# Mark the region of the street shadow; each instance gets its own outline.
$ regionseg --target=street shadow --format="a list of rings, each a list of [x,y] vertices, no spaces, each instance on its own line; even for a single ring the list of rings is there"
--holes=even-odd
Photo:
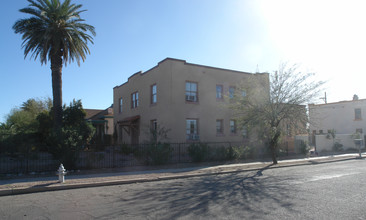
[[[268,168],[273,165],[269,165],[257,171],[214,175],[209,176],[167,181],[163,181],[152,183],[146,183],[142,186],[147,190],[136,190],[136,192],[125,194],[121,193],[121,199],[114,204],[116,208],[116,212],[110,213],[106,216],[100,216],[103,218],[117,218],[126,214],[134,216],[144,216],[148,219],[170,219],[185,218],[189,219],[193,216],[201,216],[205,219],[217,219],[216,215],[218,212],[222,216],[227,216],[228,219],[261,219],[265,215],[270,215],[274,210],[283,209],[296,213],[297,211],[292,208],[294,204],[292,203],[296,189],[284,183],[293,180],[291,177],[280,177],[273,175],[266,175]]]
[[[35,185],[30,188],[46,187],[53,185],[55,185],[59,183],[60,182],[51,182],[53,183],[48,183]]]

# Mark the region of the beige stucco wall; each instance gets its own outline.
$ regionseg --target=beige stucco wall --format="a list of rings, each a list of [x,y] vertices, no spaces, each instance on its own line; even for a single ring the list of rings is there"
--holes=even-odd
[[[172,59],[165,59],[152,69],[144,73],[138,73],[130,77],[127,83],[114,88],[114,123],[132,116],[140,115],[140,133],[139,142],[149,141],[149,128],[151,120],[156,119],[159,126],[169,129],[168,137],[170,142],[186,142],[186,119],[198,119],[198,125],[200,140],[204,142],[239,141],[243,140],[239,127],[236,135],[230,134],[230,120],[235,118],[232,112],[228,107],[227,102],[228,97],[222,101],[216,100],[216,85],[223,85],[225,95],[227,95],[230,86],[236,86],[238,89],[240,83],[250,83],[249,78],[254,76],[264,81],[267,86],[261,89],[263,96],[268,96],[269,92],[269,83],[268,74],[252,74],[186,63],[185,61]],[[185,85],[186,81],[198,82],[198,103],[190,103],[185,101]],[[153,105],[150,104],[150,89],[153,84],[157,84],[157,104]],[[139,106],[135,109],[131,109],[131,93],[139,91]],[[223,135],[216,136],[216,119],[223,119],[224,123],[224,131]],[[123,97],[123,112],[119,114],[119,99]],[[125,131],[123,134],[123,142],[130,143],[130,139]],[[257,96],[262,96],[258,92]]]
[[[366,130],[366,100],[362,100],[348,101],[318,105],[309,105],[310,128],[310,132],[316,130],[317,134],[321,129],[325,134],[329,130],[334,129],[337,134],[354,134],[356,131],[356,129],[362,129],[364,134]],[[360,107],[361,111],[362,119],[360,120],[355,120],[355,109]]]
[[[335,138],[329,137],[325,134],[321,135],[315,135],[316,146],[316,150],[319,152],[326,151],[333,151],[334,142],[335,143],[339,143],[343,145],[343,150],[352,149],[357,149],[360,147],[359,146],[355,144],[355,139],[359,139],[358,138],[351,134],[336,134]],[[307,143],[309,143],[309,136],[307,135],[297,135],[296,137],[295,135],[295,140],[301,140]],[[299,145],[295,145],[295,153],[301,153],[301,150]],[[360,135],[360,139],[364,142],[364,137]],[[364,149],[365,147],[363,144],[360,148]]]
[[[302,141],[306,144],[308,145],[309,143],[309,137],[310,136],[302,134],[304,135],[296,135],[294,138],[295,143],[294,144],[294,152],[298,154],[301,153],[302,153],[302,151],[301,147],[302,147],[298,141]]]
[[[354,142],[355,137],[353,135],[347,134],[339,134],[335,137],[334,142],[333,144],[333,139],[332,138],[328,139],[326,135],[316,135],[316,148],[318,152],[325,151],[332,151],[333,149],[333,145],[337,142],[343,145],[343,149],[346,150],[351,148],[354,149],[358,149],[358,145],[357,147]],[[364,148],[364,146],[360,147],[363,148]],[[363,141],[363,136],[362,139]]]
[[[113,135],[114,131],[114,119],[112,118],[106,118],[104,119],[108,121],[107,122],[105,128],[105,134],[109,135]]]

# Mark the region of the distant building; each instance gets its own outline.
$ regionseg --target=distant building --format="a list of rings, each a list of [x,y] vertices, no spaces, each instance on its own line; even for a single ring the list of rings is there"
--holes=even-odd
[[[308,105],[310,122],[309,128],[311,135],[311,143],[319,149],[326,150],[332,150],[334,143],[339,143],[343,145],[345,149],[350,148],[355,148],[354,139],[364,139],[364,133],[366,129],[366,99],[359,99],[357,95],[354,95],[353,100],[349,101],[345,101],[323,104],[312,104]],[[335,137],[334,141],[330,134],[334,131]]]
[[[113,119],[113,108],[112,106],[108,108],[103,110],[104,109],[84,109],[86,113],[86,115],[85,119],[90,122],[92,123],[92,124],[96,129],[96,133],[95,135],[96,139],[95,141],[99,143],[104,143],[108,140],[106,140],[106,136],[110,136],[108,142],[112,141],[112,136],[114,132]]]
[[[301,135],[299,136],[304,136],[304,135],[308,136],[307,127],[307,114],[306,105],[296,105],[296,106],[298,110],[298,117],[296,121],[295,122],[288,119],[283,120],[280,124],[280,128],[281,128],[283,132],[280,141],[279,146],[283,149],[281,150],[285,150],[289,152],[296,152],[295,145],[295,137]]]
[[[239,83],[251,83],[250,78],[254,77],[262,81],[265,85],[257,96],[269,96],[269,75],[265,73],[258,73],[254,74],[243,72],[212,67],[188,63],[182,60],[167,58],[151,69],[143,73],[139,72],[131,76],[126,83],[114,88],[114,119],[119,143],[129,143],[136,144],[151,140],[151,133],[162,128],[168,129],[168,141],[173,142],[193,142],[197,141],[208,142],[229,142],[242,141],[246,136],[245,132],[239,127],[234,115],[225,102],[229,99],[239,87]]]
[[[366,129],[366,99],[360,99],[356,96],[354,96],[354,100],[348,101],[344,101],[332,103],[314,105],[316,104],[310,104],[309,107],[310,127],[310,131],[315,134],[323,134],[334,129],[338,134],[353,134],[357,132],[362,134]]]

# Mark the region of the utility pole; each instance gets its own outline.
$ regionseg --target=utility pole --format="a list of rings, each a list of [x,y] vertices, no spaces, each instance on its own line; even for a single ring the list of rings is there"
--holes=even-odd
[[[327,104],[327,96],[326,91],[324,97],[319,98],[323,100],[324,100],[325,104]]]

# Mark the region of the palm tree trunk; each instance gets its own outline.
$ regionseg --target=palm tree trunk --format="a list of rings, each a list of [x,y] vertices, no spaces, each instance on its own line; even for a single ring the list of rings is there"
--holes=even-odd
[[[56,54],[51,57],[52,82],[53,98],[53,104],[54,124],[54,130],[58,130],[62,128],[62,111],[63,113],[62,106],[62,56]]]

